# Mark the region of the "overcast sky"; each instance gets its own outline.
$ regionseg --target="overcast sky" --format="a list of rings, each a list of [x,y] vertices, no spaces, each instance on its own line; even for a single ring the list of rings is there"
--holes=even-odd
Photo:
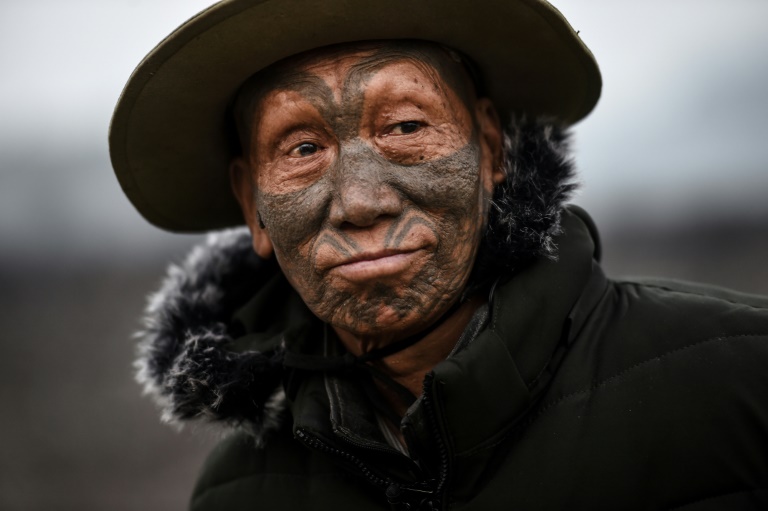
[[[611,229],[627,219],[641,216],[660,223],[693,212],[715,214],[765,210],[768,196],[768,91],[768,3],[764,0],[572,0],[555,2],[595,54],[603,74],[603,95],[594,113],[575,127],[575,153],[584,189],[577,201],[589,209],[602,227]],[[131,70],[152,47],[180,23],[210,3],[206,0],[41,0],[37,2],[2,0],[0,7],[0,252],[22,254],[56,251],[61,254],[138,255],[169,237],[144,223],[122,195],[109,165],[106,137],[112,109]]]

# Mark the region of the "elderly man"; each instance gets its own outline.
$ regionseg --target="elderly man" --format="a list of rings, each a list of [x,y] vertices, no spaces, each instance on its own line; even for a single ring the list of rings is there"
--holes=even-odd
[[[235,430],[212,454],[194,491],[192,509],[680,509],[765,509],[768,504],[768,300],[690,284],[610,281],[600,271],[597,233],[584,211],[563,205],[572,188],[564,127],[587,115],[598,99],[601,78],[591,55],[556,9],[541,0],[362,2],[292,0],[221,2],[181,27],[155,49],[134,73],[116,109],[110,140],[114,167],[127,195],[148,220],[168,230],[195,231],[246,223],[248,229],[217,233],[172,272],[149,306],[138,377],[162,405],[167,421],[202,420],[225,423]]]

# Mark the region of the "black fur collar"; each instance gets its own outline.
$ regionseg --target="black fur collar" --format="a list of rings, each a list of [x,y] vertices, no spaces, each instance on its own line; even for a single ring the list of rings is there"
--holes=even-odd
[[[232,314],[255,292],[251,283],[261,281],[259,274],[279,271],[273,263],[261,260],[253,252],[248,231],[242,228],[211,234],[204,245],[194,248],[182,264],[171,266],[160,290],[151,296],[144,319],[144,330],[139,333],[139,357],[136,363],[138,380],[161,407],[164,421],[179,424],[191,420],[228,424],[247,428],[260,442],[266,433],[279,427],[286,408],[282,383],[282,350],[271,353],[248,352],[236,353],[228,349],[233,335],[230,326]],[[556,258],[555,238],[560,232],[560,214],[573,188],[573,167],[567,152],[567,133],[551,123],[520,120],[510,124],[505,137],[505,168],[508,178],[495,192],[487,231],[470,284],[472,292],[485,287],[501,274],[520,267],[534,257]]]

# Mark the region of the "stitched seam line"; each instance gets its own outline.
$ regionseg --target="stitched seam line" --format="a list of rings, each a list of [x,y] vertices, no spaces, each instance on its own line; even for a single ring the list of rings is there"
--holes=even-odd
[[[768,333],[752,333],[750,334],[742,334],[727,336],[721,336],[709,338],[680,347],[634,364],[612,375],[589,386],[564,395],[544,405],[532,416],[522,423],[527,427],[549,411],[564,402],[578,395],[590,393],[609,384],[614,381],[637,369],[653,362],[658,361],[670,355],[684,351],[712,342],[718,342],[741,338],[758,338],[768,336]],[[479,449],[474,449],[457,455],[457,457],[466,457],[474,455],[485,450],[491,449],[503,443],[517,428],[515,427],[496,441]]]
[[[721,297],[690,290],[683,290],[652,283],[639,282],[635,281],[617,281],[617,283],[634,285],[636,286],[657,289],[673,293],[677,293],[716,300],[734,305],[744,306],[753,309],[764,311],[768,311],[768,308],[744,303],[743,302],[731,300]]]
[[[673,511],[682,509],[689,506],[730,496],[733,495],[744,494],[746,493],[753,494],[757,493],[758,494],[766,492],[767,488],[755,488],[751,489],[748,489],[730,492],[704,498],[686,503],[682,505],[671,508],[667,511]]]
[[[658,361],[671,355],[692,349],[709,343],[720,342],[742,338],[759,337],[765,336],[767,334],[740,334],[736,335],[712,337],[677,348],[648,359],[641,361],[589,386],[562,396],[552,401],[541,407],[538,411],[526,424],[529,424],[542,415],[546,413],[552,408],[567,400],[578,395],[589,393],[601,388],[633,371],[651,363]]]

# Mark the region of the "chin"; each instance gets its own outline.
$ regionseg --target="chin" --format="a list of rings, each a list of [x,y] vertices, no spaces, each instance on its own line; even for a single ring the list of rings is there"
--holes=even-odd
[[[339,311],[331,317],[323,320],[358,337],[375,338],[388,341],[395,341],[415,334],[429,327],[445,311],[434,307],[430,309],[421,307],[405,311],[393,306],[378,304],[371,304],[367,307],[359,302],[352,310]]]

